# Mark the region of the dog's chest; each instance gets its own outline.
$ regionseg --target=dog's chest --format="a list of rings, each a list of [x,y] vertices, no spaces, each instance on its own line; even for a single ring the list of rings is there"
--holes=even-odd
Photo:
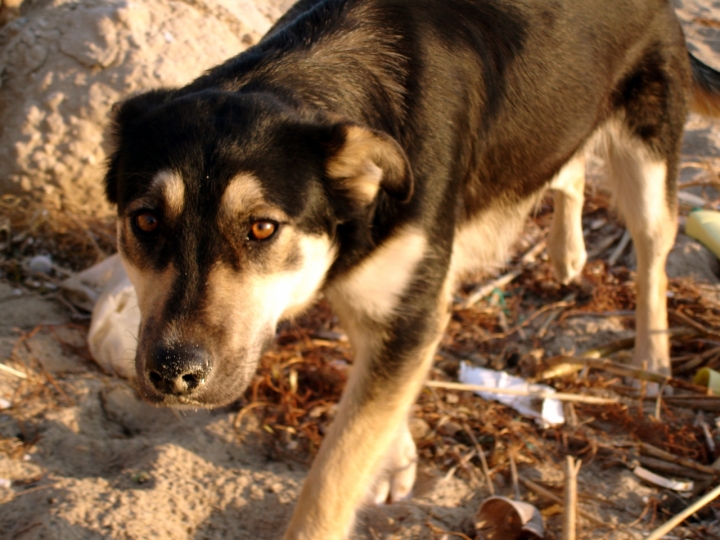
[[[484,209],[468,220],[459,225],[456,229],[450,266],[450,276],[454,283],[471,274],[491,272],[504,265],[508,258],[511,248],[522,231],[526,218],[538,199],[536,195],[517,202],[511,203],[499,202],[488,208]]]

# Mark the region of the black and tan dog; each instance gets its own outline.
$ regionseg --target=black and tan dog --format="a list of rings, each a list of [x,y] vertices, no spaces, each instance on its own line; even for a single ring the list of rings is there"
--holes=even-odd
[[[159,89],[127,100],[115,107],[115,146],[106,178],[107,196],[118,208],[118,247],[138,294],[142,319],[136,360],[139,388],[148,401],[167,405],[216,406],[240,397],[279,321],[301,311],[322,291],[331,301],[351,339],[357,358],[335,421],[311,469],[285,538],[328,540],[347,536],[357,506],[369,495],[376,500],[404,498],[410,491],[414,478],[415,447],[405,425],[407,414],[424,380],[448,317],[451,288],[465,272],[501,263],[536,200],[546,187],[554,190],[556,214],[547,247],[560,280],[576,278],[586,260],[580,220],[584,179],[584,153],[592,144],[607,155],[610,186],[635,243],[638,261],[636,363],[669,373],[664,263],[676,232],[676,182],[683,125],[691,101],[706,112],[718,112],[720,75],[689,56],[676,16],[667,0],[300,0],[258,44],[181,89]]]

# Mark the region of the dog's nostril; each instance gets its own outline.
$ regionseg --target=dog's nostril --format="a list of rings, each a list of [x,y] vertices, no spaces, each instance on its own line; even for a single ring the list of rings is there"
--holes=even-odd
[[[182,376],[182,379],[185,383],[189,389],[193,389],[203,382],[205,374],[203,373],[190,373]]]
[[[155,371],[153,371],[149,373],[149,378],[152,384],[158,389],[161,384],[163,379],[161,375]]]
[[[193,347],[177,346],[168,348],[164,347],[158,347],[148,361],[146,371],[149,383],[157,390],[163,394],[176,395],[189,395],[204,385],[211,368],[209,355],[202,349]]]

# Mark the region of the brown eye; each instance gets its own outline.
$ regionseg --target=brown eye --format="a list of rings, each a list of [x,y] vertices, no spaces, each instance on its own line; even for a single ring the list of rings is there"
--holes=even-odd
[[[137,230],[143,233],[152,233],[158,228],[159,224],[159,220],[157,216],[152,212],[148,211],[143,211],[135,216],[133,219],[133,223]]]
[[[275,222],[267,220],[261,220],[253,223],[248,234],[248,240],[261,241],[266,240],[272,237],[278,228],[278,224]]]

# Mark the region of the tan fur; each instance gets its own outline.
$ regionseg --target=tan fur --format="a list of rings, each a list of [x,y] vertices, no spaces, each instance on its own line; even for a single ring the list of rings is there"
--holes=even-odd
[[[447,320],[449,298],[443,298],[438,313],[436,331],[428,336],[428,342],[419,350],[413,352],[417,359],[402,375],[382,384],[368,369],[379,344],[376,329],[352,317],[353,307],[340,299],[336,310],[340,315],[343,325],[351,336],[356,355],[351,377],[340,402],[338,413],[305,481],[292,519],[283,540],[340,540],[346,538],[352,525],[355,509],[364,500],[374,478],[388,462],[388,452],[404,428],[408,413],[422,386]],[[369,397],[366,391],[373,388],[373,392]],[[410,480],[406,477],[402,480],[407,484]]]
[[[133,262],[138,258],[132,251],[133,242],[131,240],[127,242],[119,241],[118,245],[120,257],[127,274],[136,292],[139,308],[143,319],[149,318],[159,310],[169,295],[171,289],[175,271],[171,265],[160,273],[142,269]],[[116,223],[116,233],[119,240],[132,237],[127,219],[118,219]],[[131,253],[124,250],[126,245],[130,245]]]
[[[345,143],[335,156],[328,160],[327,169],[328,176],[342,182],[345,188],[349,190],[357,200],[364,204],[369,204],[374,200],[380,187],[381,181],[388,176],[400,176],[404,174],[406,165],[400,149],[393,141],[387,140],[368,130],[357,126],[347,126],[346,131],[346,139]]]
[[[135,200],[130,204],[126,211],[126,216],[137,210],[149,206],[154,207],[162,205],[166,219],[173,219],[179,217],[183,212],[185,200],[185,187],[182,178],[172,171],[168,170],[164,170],[157,173],[154,177],[149,188],[143,197]]]
[[[380,469],[366,499],[370,502],[376,504],[401,501],[407,498],[411,495],[417,471],[417,449],[409,429],[407,421],[403,421],[381,464]]]
[[[142,270],[133,264],[130,259],[121,253],[121,260],[128,276],[136,292],[138,301],[138,306],[143,321],[158,316],[165,302],[169,296],[176,273],[174,268],[171,264],[161,272],[155,272],[146,270]]]
[[[705,116],[718,118],[720,115],[720,98],[718,95],[718,88],[713,86],[711,82],[706,80],[698,69],[694,66],[693,71],[693,83],[690,95],[690,109],[694,112]]]
[[[330,243],[328,238],[324,236],[306,236],[299,234],[293,234],[292,244],[299,246],[304,262],[298,270],[282,271],[267,274],[263,273],[251,276],[246,292],[258,306],[262,306],[263,312],[277,320],[295,315],[306,308],[311,302],[315,300],[320,289],[324,283],[324,278],[336,255],[335,249]]]
[[[165,204],[165,210],[169,218],[179,217],[184,209],[185,197],[185,187],[181,177],[172,171],[166,170],[158,173],[153,180],[150,190],[151,192],[157,189],[159,189]]]
[[[701,115],[711,117],[720,117],[720,105],[715,94],[699,86],[694,86],[691,96],[690,106],[692,111]]]
[[[261,185],[259,180],[250,174],[240,174],[229,182],[223,194],[221,202],[221,213],[224,217],[233,221],[237,219],[239,215],[246,214],[264,204],[264,199]]]
[[[331,301],[337,302],[340,297],[366,318],[376,321],[382,321],[397,312],[400,297],[405,290],[424,255],[427,241],[422,231],[414,227],[407,227],[397,233],[383,244],[367,259],[341,279],[331,285],[326,292]]]
[[[499,269],[506,263],[511,248],[521,232],[526,219],[538,197],[532,197],[523,201],[515,202],[504,202],[481,212],[469,222],[464,224],[456,231],[450,268],[450,274],[453,279],[453,283],[457,283],[472,273],[480,272],[489,273]]]
[[[667,168],[665,163],[653,157],[642,143],[627,133],[620,123],[612,122],[605,128],[605,136],[602,142],[608,158],[609,173],[608,177],[618,210],[624,219],[631,235],[637,256],[636,342],[633,362],[638,367],[646,365],[648,369],[669,375],[670,369],[666,290],[667,282],[665,267],[667,256],[674,242],[677,229],[677,202],[668,200],[666,185]]]
[[[547,238],[547,250],[557,279],[562,283],[567,284],[579,276],[587,259],[582,228],[582,211],[584,196],[585,174],[585,155],[581,153],[566,164],[551,182],[550,187],[553,191],[554,201],[554,211],[552,224]]]

